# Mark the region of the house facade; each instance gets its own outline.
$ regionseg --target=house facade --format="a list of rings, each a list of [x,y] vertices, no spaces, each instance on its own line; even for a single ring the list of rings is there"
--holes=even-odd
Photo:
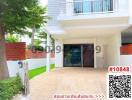
[[[132,36],[132,35],[125,34],[125,30],[129,29],[131,25],[131,18],[132,12],[131,8],[132,4],[132,0],[48,0],[48,14],[51,18],[48,23],[46,30],[50,36],[51,35],[55,40],[55,66],[58,67],[87,67],[100,68],[107,67],[113,65],[120,65],[120,48],[127,37],[131,38],[130,41]],[[48,54],[47,57],[47,65],[49,65],[50,56]],[[48,40],[47,45],[50,45],[50,40],[48,35]],[[58,50],[59,49],[62,51],[58,52]]]

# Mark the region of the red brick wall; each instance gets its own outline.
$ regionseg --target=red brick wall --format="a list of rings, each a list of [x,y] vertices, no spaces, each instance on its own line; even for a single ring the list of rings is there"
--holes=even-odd
[[[130,45],[125,45],[121,47],[121,55],[131,55],[132,53],[132,44],[128,44]]]
[[[26,52],[25,48],[26,50],[26,46],[25,42],[18,42],[16,43],[6,43],[6,56],[7,60],[22,60],[26,59]]]
[[[26,50],[26,57],[27,59],[34,58],[46,58],[46,52],[38,51],[33,52],[30,50]],[[54,53],[51,53],[51,58],[54,58]]]
[[[24,42],[18,42],[16,43],[6,43],[6,56],[7,60],[23,60],[33,58],[46,58],[46,52],[43,52],[39,51],[33,52],[30,50],[26,50],[26,43]],[[55,54],[54,56],[54,53],[51,53],[51,58],[54,58]]]

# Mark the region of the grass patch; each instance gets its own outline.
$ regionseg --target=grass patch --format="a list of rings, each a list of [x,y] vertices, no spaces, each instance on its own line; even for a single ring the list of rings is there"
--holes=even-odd
[[[28,71],[29,80],[30,79],[31,79],[40,74],[46,71],[46,66],[41,66],[41,67],[34,69]],[[54,69],[55,65],[53,64],[50,65],[51,69]]]
[[[43,66],[43,67],[38,68],[30,70],[28,72],[29,79],[31,79],[36,76],[46,71],[46,67]]]
[[[56,68],[55,67],[55,64],[51,64],[50,67],[52,69]]]

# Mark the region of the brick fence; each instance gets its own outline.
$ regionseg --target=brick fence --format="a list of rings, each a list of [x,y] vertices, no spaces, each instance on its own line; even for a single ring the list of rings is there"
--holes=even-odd
[[[37,51],[33,52],[31,50],[27,50],[26,47],[26,43],[24,42],[18,42],[16,43],[6,43],[6,56],[7,60],[22,60],[36,58],[46,58],[46,52]],[[51,58],[54,58],[54,53],[51,53]]]
[[[125,45],[121,47],[121,55],[132,55],[132,44],[128,44],[130,45]]]
[[[7,60],[22,60],[26,59],[26,43],[24,42],[19,42],[15,43],[6,43],[6,56]]]

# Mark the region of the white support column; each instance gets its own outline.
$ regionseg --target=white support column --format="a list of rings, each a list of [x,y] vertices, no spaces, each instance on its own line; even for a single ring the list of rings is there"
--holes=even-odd
[[[94,68],[97,68],[97,59],[96,56],[97,58],[96,53],[96,41],[97,39],[95,37],[94,42]]]
[[[121,55],[120,50],[122,43],[121,37],[121,33],[118,33],[117,36],[117,50],[118,56],[118,60],[117,64],[120,65],[120,53]]]
[[[62,40],[55,40],[55,49],[56,47],[55,52],[55,67],[63,67],[63,44]]]
[[[46,68],[46,72],[49,72],[50,70],[50,47],[51,49],[50,44],[50,36],[51,35],[47,34],[47,47],[46,45],[47,49],[46,47],[47,51],[47,55]]]

